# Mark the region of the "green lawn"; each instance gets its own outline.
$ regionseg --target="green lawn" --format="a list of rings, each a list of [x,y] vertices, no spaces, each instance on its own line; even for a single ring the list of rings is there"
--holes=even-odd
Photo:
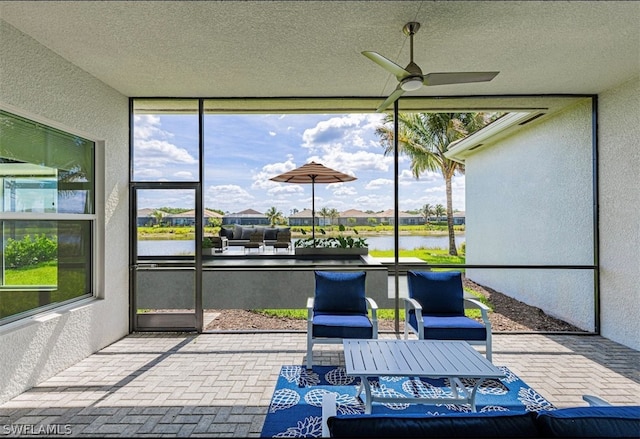
[[[5,285],[57,285],[57,262],[53,261],[44,263],[34,266],[30,266],[22,268],[12,269],[5,269]]]

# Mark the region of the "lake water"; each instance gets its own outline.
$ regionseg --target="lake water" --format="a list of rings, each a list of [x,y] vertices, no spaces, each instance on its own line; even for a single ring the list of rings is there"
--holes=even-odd
[[[144,240],[138,242],[138,255],[143,256],[166,255],[194,254],[194,242],[189,240]],[[421,247],[430,248],[448,248],[448,236],[401,236],[399,239],[400,249],[410,250]],[[370,250],[393,250],[394,244],[394,236],[376,236],[374,237],[366,237]],[[465,235],[456,235],[456,246],[460,246],[465,240]]]

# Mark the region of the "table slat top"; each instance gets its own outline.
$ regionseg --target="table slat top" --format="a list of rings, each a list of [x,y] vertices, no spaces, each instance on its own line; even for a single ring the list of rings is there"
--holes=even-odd
[[[366,340],[352,339],[344,340],[345,362],[347,374],[362,376],[418,376],[438,378],[454,377],[459,378],[500,378],[504,376],[502,372],[467,343],[463,341],[413,340]]]

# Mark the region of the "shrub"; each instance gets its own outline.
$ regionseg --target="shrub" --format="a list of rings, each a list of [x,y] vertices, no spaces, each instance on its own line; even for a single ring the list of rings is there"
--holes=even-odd
[[[33,240],[30,235],[26,235],[22,240],[16,240],[9,238],[4,251],[5,263],[9,268],[18,268],[37,264],[43,262],[57,259],[57,242],[53,239],[48,237],[44,234],[36,235]]]

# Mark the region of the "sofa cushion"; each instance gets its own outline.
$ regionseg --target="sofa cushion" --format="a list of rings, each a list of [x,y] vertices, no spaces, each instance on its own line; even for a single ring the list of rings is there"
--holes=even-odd
[[[494,438],[505,437],[538,437],[538,430],[534,421],[535,417],[535,412],[514,411],[510,412],[458,413],[434,416],[417,415],[340,415],[329,417],[327,423],[331,437],[368,438],[378,437],[391,438],[447,437],[451,438],[470,437],[490,437]]]
[[[243,229],[243,227],[237,224],[234,225],[233,239],[242,239]]]
[[[234,239],[250,240],[251,236],[255,231],[255,229],[247,227],[245,229],[243,226],[241,235],[238,239],[235,235],[235,231],[234,234]]]
[[[219,232],[219,236],[221,237],[225,237],[229,239],[233,239],[233,229],[227,229],[223,227],[221,227]]]
[[[264,239],[267,240],[276,240],[277,238],[278,229],[276,228],[265,228],[264,231],[265,231],[264,235]]]
[[[541,434],[545,436],[594,438],[599,437],[616,438],[625,437],[640,437],[640,406],[594,406],[590,407],[578,407],[539,412],[536,419]]]

